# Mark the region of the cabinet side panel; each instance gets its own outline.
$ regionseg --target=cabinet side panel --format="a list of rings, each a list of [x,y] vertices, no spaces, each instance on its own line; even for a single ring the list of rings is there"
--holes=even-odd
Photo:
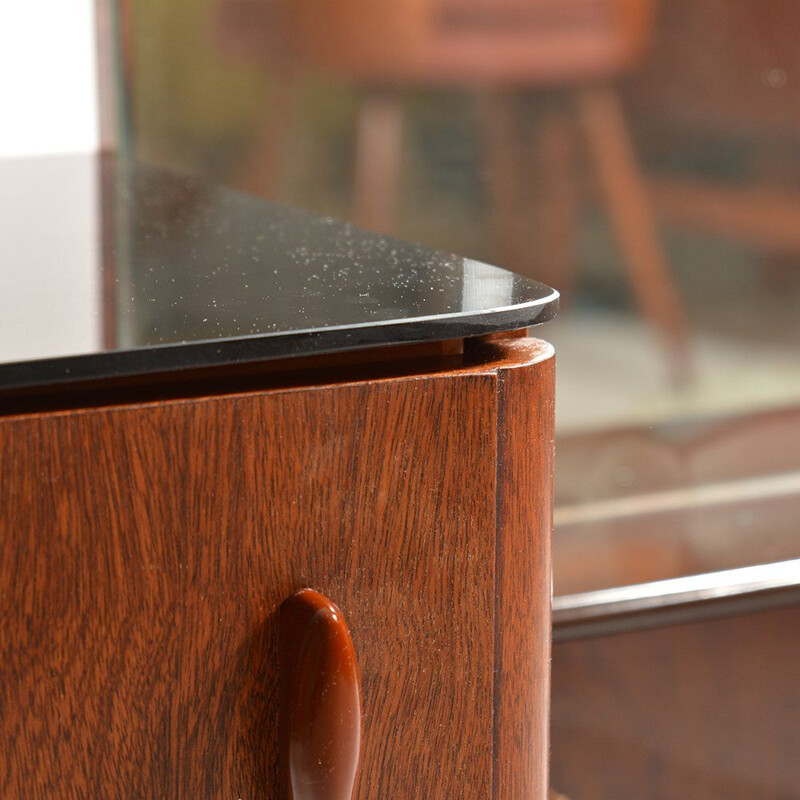
[[[351,627],[364,689],[362,766],[357,799],[491,797],[492,696],[496,430],[496,377],[495,373],[379,381],[330,387],[0,419],[0,796],[7,800],[62,798],[187,798],[278,798],[278,679],[277,608],[288,595],[309,585],[337,602]]]
[[[554,360],[550,346],[538,341],[521,339],[497,343],[497,347],[522,366],[499,371],[497,550],[496,555],[496,597],[494,743],[494,800],[543,800],[547,797],[551,614],[551,554],[554,426]]]
[[[800,631],[800,606],[752,611],[740,615],[691,621],[692,607],[687,605],[683,623],[557,643],[553,651],[553,786],[570,797],[609,800],[624,798],[759,800],[789,800],[800,796],[800,665],[798,639]]]

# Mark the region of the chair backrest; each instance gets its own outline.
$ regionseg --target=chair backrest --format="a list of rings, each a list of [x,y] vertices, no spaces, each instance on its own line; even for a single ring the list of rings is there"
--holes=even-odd
[[[466,30],[494,31],[524,31],[529,28],[541,31],[549,30],[556,35],[571,33],[577,29],[606,25],[614,4],[604,0],[440,0],[435,6],[437,24],[456,33]]]
[[[387,82],[410,80],[428,83],[508,83],[531,85],[598,79],[630,68],[640,56],[647,41],[652,9],[651,0],[401,0],[288,0],[288,30],[293,53],[300,62],[366,81]]]

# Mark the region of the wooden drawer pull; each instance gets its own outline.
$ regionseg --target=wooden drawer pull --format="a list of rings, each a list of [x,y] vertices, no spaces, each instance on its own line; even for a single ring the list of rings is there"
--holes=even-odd
[[[311,589],[303,589],[282,603],[280,619],[282,707],[282,750],[285,796],[289,800],[352,800],[359,762],[361,727],[360,688],[355,651],[348,627],[340,610],[328,598]]]

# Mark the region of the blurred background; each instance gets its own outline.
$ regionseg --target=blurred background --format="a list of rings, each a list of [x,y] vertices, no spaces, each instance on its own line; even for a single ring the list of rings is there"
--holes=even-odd
[[[800,32],[798,0],[189,0],[82,0],[83,17],[42,1],[6,14],[0,69],[18,110],[0,132],[0,153],[7,155],[99,148],[501,266],[547,282],[563,293],[562,313],[537,334],[555,343],[558,356],[553,745],[553,784],[573,798],[800,798],[797,586],[800,582]],[[32,89],[18,92],[19,65],[42,78]],[[631,601],[637,612],[680,608],[681,616],[631,616]],[[740,605],[709,610],[708,598],[731,595]],[[35,49],[20,47],[20,25],[38,37]]]
[[[495,263],[553,285],[563,294],[563,313],[543,334],[556,345],[558,356],[558,554],[602,544],[596,558],[561,559],[555,589],[564,593],[800,555],[795,497],[789,514],[726,502],[724,519],[713,524],[676,490],[723,482],[735,497],[737,481],[800,468],[800,427],[784,412],[800,400],[800,5],[794,0],[414,0],[391,4],[374,0],[141,0],[117,5],[119,146],[142,159],[442,249]],[[610,501],[672,491],[654,502],[671,509],[620,523]],[[614,522],[592,519],[591,508]]]

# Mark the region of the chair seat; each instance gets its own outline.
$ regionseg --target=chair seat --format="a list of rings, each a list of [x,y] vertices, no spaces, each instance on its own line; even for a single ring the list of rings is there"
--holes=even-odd
[[[238,50],[260,51],[264,60],[289,63],[366,84],[483,85],[557,86],[579,82],[606,80],[630,69],[642,55],[649,26],[650,0],[406,0],[392,3],[385,0],[222,0],[220,17],[223,39]]]

